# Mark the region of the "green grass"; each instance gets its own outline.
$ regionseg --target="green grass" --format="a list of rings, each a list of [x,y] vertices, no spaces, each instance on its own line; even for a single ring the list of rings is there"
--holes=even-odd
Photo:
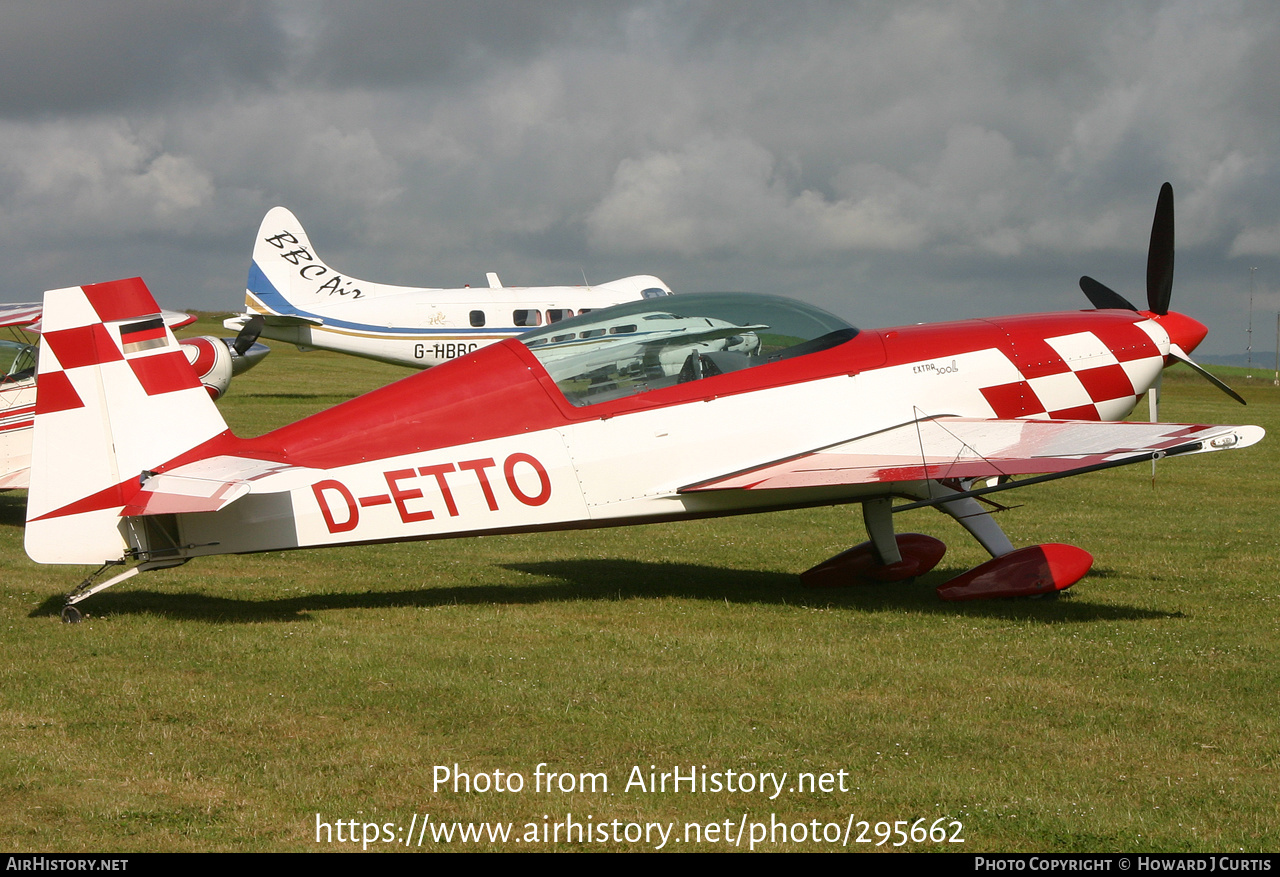
[[[802,589],[794,573],[864,538],[857,508],[822,509],[673,525],[205,559],[129,581],[86,601],[86,624],[62,626],[59,599],[88,570],[33,565],[21,550],[23,496],[0,493],[0,813],[0,837],[10,851],[315,850],[315,819],[405,824],[414,816],[543,824],[543,817],[633,821],[813,821],[961,820],[965,851],[1271,851],[1280,837],[1276,709],[1280,678],[1276,553],[1280,392],[1267,383],[1239,384],[1251,406],[1242,410],[1205,383],[1174,368],[1166,378],[1163,419],[1265,425],[1272,436],[1250,450],[1162,462],[1153,488],[1149,466],[1109,471],[1008,493],[1001,522],[1016,544],[1067,540],[1095,553],[1095,570],[1061,600],[943,604],[932,589],[985,556],[951,519],[927,510],[906,513],[898,528],[937,534],[950,548],[939,569],[911,584],[819,592]],[[264,364],[236,382],[221,407],[239,434],[257,434],[405,374],[394,367],[277,346]],[[631,765],[744,771],[847,771],[847,792],[656,794],[623,791]],[[611,792],[468,794],[432,790],[436,765],[521,772],[529,783],[539,762],[558,772],[606,772]],[[591,848],[649,849],[626,841]],[[834,849],[814,843],[769,849]]]

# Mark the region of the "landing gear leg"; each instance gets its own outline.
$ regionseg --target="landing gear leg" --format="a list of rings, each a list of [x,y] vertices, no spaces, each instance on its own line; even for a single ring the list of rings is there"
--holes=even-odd
[[[991,514],[991,510],[980,503],[973,496],[941,503],[939,507],[954,519],[972,535],[993,558],[1009,554],[1015,550],[1011,542]],[[960,492],[937,482],[933,482],[929,493],[918,498],[934,498]]]
[[[892,501],[888,497],[864,502],[862,508],[865,527],[881,563],[890,566],[901,563],[903,558],[895,537],[892,519]]]
[[[139,573],[182,565],[186,563],[189,558],[172,559],[145,561],[104,581],[95,583],[96,579],[110,568],[123,565],[125,560],[109,561],[88,577],[66,597],[66,603],[61,614],[64,623],[79,623],[82,619],[82,613],[74,606],[79,602],[109,587],[127,579]]]

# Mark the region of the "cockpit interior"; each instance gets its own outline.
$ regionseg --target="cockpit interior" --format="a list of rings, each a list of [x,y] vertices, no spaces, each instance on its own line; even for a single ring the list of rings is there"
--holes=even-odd
[[[851,340],[859,331],[844,320],[813,306],[783,297],[737,293],[684,294],[632,302],[563,321],[520,336],[572,404],[581,407],[817,352]]]

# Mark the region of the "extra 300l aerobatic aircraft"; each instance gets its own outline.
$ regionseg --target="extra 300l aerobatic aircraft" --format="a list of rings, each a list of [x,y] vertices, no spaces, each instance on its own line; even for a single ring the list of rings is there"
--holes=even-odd
[[[435,289],[399,287],[362,281],[340,274],[321,261],[297,219],[287,208],[275,207],[265,216],[256,240],[245,299],[246,313],[227,320],[224,325],[239,332],[237,344],[246,347],[261,336],[298,345],[301,349],[326,349],[418,368],[434,366],[500,340],[589,311],[629,301],[670,295],[670,289],[655,276],[637,275],[594,286],[504,287],[495,272],[487,274],[488,288]]]
[[[490,346],[257,438],[235,438],[173,344],[133,351],[121,333],[157,310],[139,279],[48,292],[26,547],[32,559],[49,563],[108,563],[69,597],[64,619],[80,617],[71,604],[136,573],[180,564],[201,555],[655,522],[840,503],[861,503],[870,540],[803,574],[812,583],[902,580],[933,568],[945,549],[936,538],[894,532],[892,512],[925,504],[954,516],[990,553],[993,559],[937,588],[944,599],[1045,594],[1066,588],[1084,575],[1093,559],[1079,547],[1051,544],[1015,549],[976,496],[1012,486],[1009,477],[1040,473],[1056,477],[1160,457],[1247,447],[1263,437],[1260,427],[1116,422],[1207,334],[1203,324],[1168,309],[1173,254],[1171,190],[1159,202],[1149,268],[1148,308],[1141,311],[1093,280],[1082,283],[1096,309],[862,331],[816,308],[780,297],[727,294],[684,295],[637,302],[574,319]],[[112,565],[132,565],[127,571],[95,583]]]

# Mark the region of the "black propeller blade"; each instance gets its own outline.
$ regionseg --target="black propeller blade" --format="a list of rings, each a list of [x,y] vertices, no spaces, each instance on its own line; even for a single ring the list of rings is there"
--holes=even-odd
[[[1167,181],[1161,188],[1157,201],[1149,246],[1147,272],[1147,303],[1150,312],[1158,316],[1168,315],[1171,298],[1175,251],[1173,189]],[[1090,277],[1085,276],[1080,278],[1080,287],[1096,309],[1139,309],[1118,293]],[[1173,358],[1185,363],[1241,404],[1247,404],[1241,396],[1192,360],[1188,353],[1175,344],[1171,344],[1170,354]],[[1152,421],[1156,420],[1160,383],[1159,378],[1149,393]]]
[[[248,319],[232,344],[232,348],[236,354],[243,356],[257,340],[260,335],[264,325],[264,318],[260,315],[254,315]]]
[[[1096,309],[1126,309],[1135,311],[1139,309],[1118,293],[1089,276],[1082,276],[1079,281],[1081,289]]]
[[[1150,241],[1147,271],[1147,293],[1149,310],[1157,314],[1167,314],[1169,310],[1174,269],[1174,208],[1172,187],[1167,181],[1161,188],[1157,203]]]
[[[1170,353],[1173,357],[1189,366],[1224,392],[1242,405],[1247,405],[1246,400],[1226,384],[1192,360],[1190,356],[1176,344],[1171,344]]]

